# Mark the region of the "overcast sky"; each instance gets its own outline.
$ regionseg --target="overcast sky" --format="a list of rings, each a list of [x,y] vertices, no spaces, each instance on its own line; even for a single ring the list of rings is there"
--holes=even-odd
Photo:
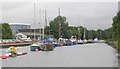
[[[44,26],[44,11],[46,8],[47,14],[48,23],[51,19],[52,21],[57,15],[58,17],[58,8],[61,8],[61,15],[66,17],[69,24],[69,25],[80,26],[78,25],[87,27],[87,29],[105,29],[111,27],[112,23],[112,19],[116,14],[118,10],[118,3],[116,2],[36,2],[36,20],[35,25],[34,23],[34,3],[32,2],[5,2],[7,3],[2,3],[2,22],[13,23],[27,23],[31,24],[32,28],[38,28],[40,26]],[[38,24],[41,23],[40,25]],[[39,13],[40,12],[42,13]]]

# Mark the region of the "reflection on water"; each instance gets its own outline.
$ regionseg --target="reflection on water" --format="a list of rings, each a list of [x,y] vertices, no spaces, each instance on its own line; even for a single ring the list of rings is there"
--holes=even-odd
[[[45,51],[31,52],[29,49],[29,47],[22,47],[17,50],[22,52],[24,51],[28,53],[27,55],[20,56],[12,58],[10,58],[3,60],[3,67],[117,67],[118,63],[116,62],[118,61],[117,57],[116,50],[111,47],[107,45],[102,43],[103,44],[99,43],[95,43],[97,44],[91,44],[77,45],[73,46],[59,47],[55,48],[54,51],[44,52]],[[6,49],[2,50],[4,54],[5,50]]]

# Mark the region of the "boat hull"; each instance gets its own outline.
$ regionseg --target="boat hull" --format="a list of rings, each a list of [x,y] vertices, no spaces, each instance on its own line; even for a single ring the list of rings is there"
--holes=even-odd
[[[42,51],[50,51],[54,50],[54,46],[51,44],[46,44],[42,47]]]
[[[41,50],[40,46],[30,46],[30,50],[32,51],[36,51],[36,50],[40,51]]]

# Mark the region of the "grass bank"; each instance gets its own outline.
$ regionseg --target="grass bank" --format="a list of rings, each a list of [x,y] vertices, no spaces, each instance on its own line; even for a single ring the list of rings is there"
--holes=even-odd
[[[113,47],[114,48],[120,53],[120,41],[116,41],[106,40],[105,43]]]
[[[106,40],[105,43],[111,46],[116,49],[117,48],[116,45],[116,41]]]

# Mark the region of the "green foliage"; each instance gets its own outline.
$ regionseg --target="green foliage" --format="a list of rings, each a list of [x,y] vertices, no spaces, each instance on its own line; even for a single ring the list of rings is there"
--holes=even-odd
[[[104,30],[99,29],[97,30],[88,30],[84,27],[80,26],[68,26],[68,22],[66,22],[66,17],[62,16],[57,16],[55,19],[50,22],[50,34],[54,36],[54,37],[58,39],[58,23],[60,18],[61,30],[61,36],[64,38],[70,38],[70,37],[75,35],[75,37],[76,35],[78,39],[83,39],[84,38],[84,34],[85,36],[85,38],[88,39],[92,39],[96,38],[106,40],[111,40],[112,38],[112,29],[113,31],[112,27]],[[85,34],[84,33],[85,30]]]
[[[58,39],[59,38],[58,33],[58,24],[60,19],[60,25],[61,29],[60,27],[61,33],[62,38],[63,37],[67,37],[68,35],[68,30],[67,32],[68,26],[68,22],[66,22],[66,17],[62,16],[57,16],[54,20],[50,22],[50,31],[51,33],[50,34],[54,35],[54,37]]]
[[[102,29],[94,30],[88,30],[87,35],[87,39],[92,39],[97,38],[101,40],[111,40],[112,38],[112,34],[111,29],[113,28],[107,28],[109,29],[101,30]]]
[[[117,35],[120,35],[120,12],[116,13],[118,14],[113,18],[113,25],[112,23],[113,29],[113,36],[116,41],[119,37],[120,39],[120,36]]]
[[[3,24],[0,24],[0,32],[3,40],[4,39],[9,39],[13,38],[12,32],[10,27],[9,24],[5,23],[1,23]]]
[[[46,35],[50,35],[50,26],[46,26],[44,29],[44,31]],[[46,38],[48,38],[47,36]]]
[[[74,26],[68,26],[68,35],[69,33],[68,38],[70,38],[72,36],[77,36],[78,39],[81,39],[79,38],[83,39],[84,32],[84,28],[81,26],[76,27]]]
[[[77,35],[77,28],[75,27],[69,26],[68,28],[69,38],[71,37],[69,36],[76,35]]]
[[[118,38],[117,43],[116,41],[118,51],[120,54],[120,38]]]
[[[113,29],[113,36],[114,40],[118,41],[117,42],[117,46],[119,53],[120,51],[120,35],[119,37],[120,33],[120,10],[115,17],[113,19],[113,25],[112,23]]]

